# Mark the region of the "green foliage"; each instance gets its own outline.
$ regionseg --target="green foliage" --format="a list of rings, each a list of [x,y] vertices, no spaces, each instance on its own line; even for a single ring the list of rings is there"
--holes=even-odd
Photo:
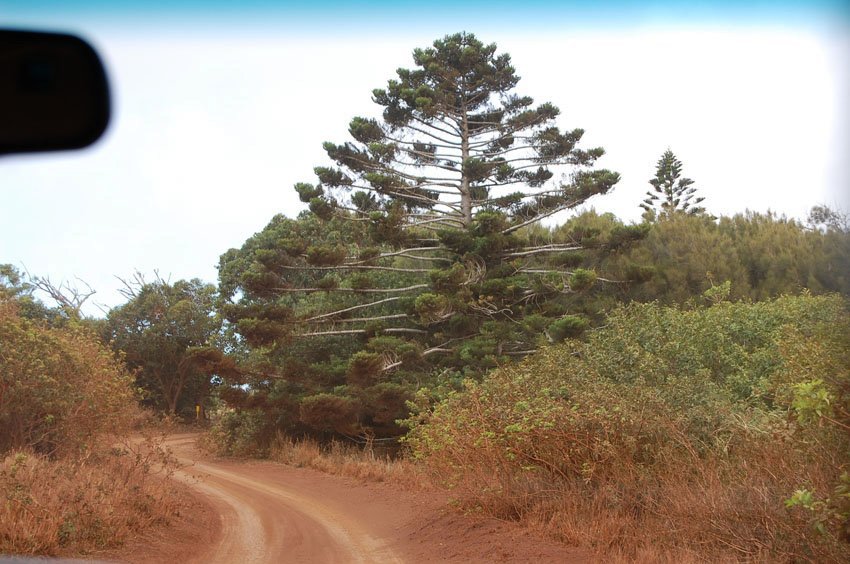
[[[603,256],[599,266],[611,277],[641,283],[631,285],[624,297],[646,301],[657,299],[669,304],[686,302],[701,295],[713,285],[713,281],[730,281],[730,299],[747,297],[756,300],[772,298],[785,293],[798,293],[804,288],[816,293],[837,292],[850,296],[850,234],[836,230],[822,231],[807,229],[795,221],[774,215],[748,212],[713,221],[706,217],[678,214],[664,221],[646,225],[648,229],[646,237]],[[617,227],[597,221],[594,242],[603,245]],[[573,222],[559,229],[563,233]]]
[[[833,415],[831,404],[835,399],[822,380],[817,379],[812,381],[800,382],[793,385],[793,395],[792,406],[796,413],[798,421],[802,424],[809,424],[816,422]]]
[[[617,225],[613,227],[608,235],[607,247],[612,250],[619,250],[625,247],[628,247],[646,238],[651,228],[651,224],[646,223],[634,225]]]
[[[245,457],[261,457],[266,455],[268,447],[272,438],[271,429],[262,412],[256,409],[244,409],[240,410],[228,410],[218,416],[209,431],[205,441],[218,455]]]
[[[417,296],[415,303],[415,310],[419,317],[422,324],[427,325],[433,323],[442,321],[451,311],[451,303],[449,298],[445,296],[431,293],[424,293]]]
[[[659,516],[659,525],[683,518],[667,500],[702,483],[713,489],[703,499],[697,487],[689,511],[709,514],[708,530],[720,547],[735,538],[739,529],[754,527],[752,520],[740,517],[741,511],[772,516],[778,530],[796,531],[792,536],[754,537],[740,545],[743,554],[810,554],[828,560],[850,553],[850,546],[842,544],[848,519],[846,455],[850,450],[847,304],[840,297],[802,295],[758,303],[716,302],[712,307],[688,309],[635,303],[612,310],[604,327],[588,333],[586,341],[551,347],[515,365],[497,369],[480,383],[467,381],[463,392],[450,394],[430,409],[421,400],[416,403],[418,413],[406,422],[413,428],[406,439],[416,457],[424,461],[443,484],[455,488],[465,503],[489,509],[501,517],[553,508],[552,497],[605,500],[605,510],[628,519],[624,526],[640,530]],[[814,536],[796,526],[799,507],[817,532]],[[836,493],[819,499],[812,487],[804,484],[826,485]],[[811,378],[814,372],[829,374],[829,379]]]
[[[346,375],[348,383],[353,385],[365,387],[375,382],[380,376],[383,370],[384,364],[383,358],[380,354],[364,351],[356,352],[350,359]]]
[[[588,320],[579,316],[570,315],[557,320],[548,325],[546,332],[550,342],[557,343],[561,342],[565,339],[570,338],[576,338],[582,335],[589,325]]]
[[[842,264],[840,257],[850,258],[850,233],[810,231],[802,227],[798,222],[771,214],[748,213],[727,218],[721,218],[718,229],[729,237],[746,274],[747,283],[751,289],[749,295],[754,299],[763,299],[785,293],[799,292],[802,287],[815,292],[836,291],[850,294],[850,280],[847,276],[850,272],[850,263]]]
[[[400,434],[402,430],[395,422],[406,417],[410,414],[406,403],[414,397],[409,387],[389,382],[384,382],[371,387],[364,390],[362,396],[364,411],[368,420],[363,422],[370,427],[377,428],[381,434],[394,435]]]
[[[334,275],[327,275],[317,281],[316,286],[317,288],[328,291],[336,289],[340,286],[340,281],[338,277]]]
[[[19,314],[23,317],[34,320],[41,320],[56,323],[60,318],[60,312],[55,309],[49,308],[34,296],[35,286],[30,282],[26,280],[24,275],[11,264],[0,264],[0,300],[11,301],[15,303]]]
[[[792,511],[796,508],[804,510],[807,514],[807,520],[812,530],[824,537],[829,538],[833,530],[843,528],[842,540],[850,543],[850,473],[845,472],[840,475],[838,484],[834,487],[832,495],[825,498],[818,497],[816,492],[803,488],[795,490],[791,497],[785,500],[785,507]]]
[[[731,282],[728,280],[719,285],[713,285],[703,293],[703,297],[710,303],[715,304],[728,300],[731,292]]]
[[[318,217],[324,220],[330,220],[335,211],[335,207],[332,202],[322,198],[314,198],[309,201],[309,210]]]
[[[587,259],[586,254],[579,252],[565,252],[552,255],[547,259],[550,266],[558,267],[573,268],[583,264]]]
[[[143,394],[143,404],[150,406],[171,414],[177,414],[184,410],[193,416],[195,404],[204,404],[210,392],[212,374],[204,369],[213,365],[193,363],[191,352],[195,347],[209,347],[222,324],[214,313],[216,287],[196,279],[189,281],[181,280],[172,284],[159,279],[150,283],[141,283],[130,292],[128,302],[110,311],[107,320],[108,337],[114,349],[123,353],[130,368],[136,371],[136,384]],[[248,334],[264,329],[260,320],[246,321],[242,328]]]
[[[437,234],[442,245],[447,249],[459,255],[464,255],[473,251],[475,244],[475,238],[468,232],[464,230],[440,230]]]
[[[320,186],[318,187],[305,183],[298,183],[294,187],[302,202],[308,203],[315,198],[322,196],[324,192]]]
[[[458,290],[466,278],[466,270],[463,265],[459,263],[455,263],[449,269],[433,270],[429,273],[432,288],[437,292],[450,293]]]
[[[347,255],[346,249],[340,245],[332,247],[328,246],[312,246],[307,249],[306,258],[308,264],[316,266],[333,266],[341,264],[345,259]]]
[[[595,284],[597,277],[595,272],[585,269],[576,269],[570,276],[569,282],[570,288],[573,291],[579,292],[584,291],[590,288]]]
[[[333,431],[341,433],[353,433],[357,431],[358,423],[358,404],[354,399],[326,393],[322,393],[306,397],[300,402],[300,417],[301,421],[316,430],[329,432]]]

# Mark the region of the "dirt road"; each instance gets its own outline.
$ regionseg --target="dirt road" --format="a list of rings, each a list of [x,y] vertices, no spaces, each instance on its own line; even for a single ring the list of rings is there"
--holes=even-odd
[[[185,466],[175,477],[191,487],[208,512],[209,532],[181,542],[179,530],[168,530],[156,549],[152,551],[144,544],[116,557],[134,562],[156,562],[165,561],[229,563],[294,562],[312,563],[470,562],[588,562],[587,555],[559,544],[536,537],[511,524],[489,519],[462,515],[448,507],[445,495],[437,492],[409,491],[387,483],[368,483],[263,461],[240,461],[213,459],[202,455],[195,447],[195,434],[173,435],[166,443]]]
[[[249,564],[269,562],[349,562],[353,563],[380,562],[393,563],[401,561],[385,543],[371,535],[357,522],[335,508],[322,503],[280,480],[286,468],[263,465],[239,464],[237,468],[228,468],[226,463],[201,462],[194,446],[195,435],[172,437],[167,443],[186,468],[177,474],[177,478],[206,494],[217,509],[223,522],[220,542],[198,557],[203,562],[239,563]]]

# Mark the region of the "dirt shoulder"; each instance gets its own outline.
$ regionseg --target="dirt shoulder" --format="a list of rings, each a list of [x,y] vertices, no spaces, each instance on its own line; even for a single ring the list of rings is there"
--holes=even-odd
[[[536,536],[511,523],[459,513],[449,506],[447,496],[442,492],[406,490],[390,483],[364,483],[353,479],[330,475],[308,468],[298,468],[262,461],[219,460],[203,455],[194,446],[194,436],[189,434],[172,436],[169,443],[178,457],[190,464],[176,477],[186,484],[187,511],[174,526],[163,528],[131,543],[107,558],[136,563],[176,561],[190,562],[591,562],[587,553]]]

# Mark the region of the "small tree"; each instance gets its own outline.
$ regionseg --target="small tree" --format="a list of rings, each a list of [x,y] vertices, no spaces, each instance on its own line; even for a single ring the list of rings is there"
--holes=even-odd
[[[124,353],[129,366],[137,370],[136,385],[143,390],[145,402],[170,414],[177,414],[186,401],[186,391],[192,389],[195,400],[209,392],[211,373],[222,364],[223,357],[210,348],[211,341],[220,328],[220,322],[213,312],[216,295],[215,287],[195,279],[189,281],[181,280],[173,284],[159,278],[149,284],[138,274],[134,282],[125,282],[124,294],[128,302],[111,310],[108,316],[108,336],[114,347]]]
[[[698,205],[706,198],[702,197],[695,197],[696,190],[693,179],[682,177],[682,164],[669,148],[662,156],[657,163],[656,176],[648,181],[654,188],[646,193],[647,197],[639,206],[645,210],[645,216],[651,219],[671,216],[676,213],[686,213],[692,215],[705,214],[705,208]]]

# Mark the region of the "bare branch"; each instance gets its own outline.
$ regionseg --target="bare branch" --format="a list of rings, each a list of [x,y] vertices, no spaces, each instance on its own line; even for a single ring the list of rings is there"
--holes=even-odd
[[[528,250],[512,252],[503,254],[502,256],[507,258],[512,257],[519,257],[537,254],[546,253],[561,252],[579,250],[581,250],[585,247],[566,244],[551,244],[548,245],[532,248]]]
[[[500,233],[504,234],[508,234],[531,224],[535,223],[560,211],[573,207],[579,203],[577,200],[572,202],[568,202],[555,207],[555,208],[521,223],[505,229]]]
[[[296,337],[333,336],[344,335],[367,334],[367,329],[350,329],[348,330],[335,330],[304,333],[293,335]],[[381,329],[381,332],[390,334],[399,333],[407,333],[427,335],[429,331],[411,328],[388,328],[386,329]]]
[[[305,320],[307,322],[312,322],[321,319],[333,317],[351,311],[367,308],[373,306],[400,300],[400,297],[390,297],[365,304],[361,304],[342,309],[312,317]]]
[[[66,282],[62,281],[57,285],[52,282],[49,277],[44,277],[32,276],[27,272],[30,281],[34,287],[49,295],[51,299],[55,301],[62,311],[69,317],[79,319],[82,317],[81,309],[87,300],[97,292],[90,285],[80,278],[76,277],[77,282],[85,286],[85,289],[81,289]]]
[[[355,264],[342,264],[337,266],[280,266],[279,268],[287,270],[308,271],[321,271],[352,270],[374,270],[400,272],[415,273],[421,273],[430,272],[430,269],[375,266]]]
[[[377,321],[389,319],[401,319],[410,317],[406,314],[402,313],[400,314],[394,314],[379,316],[354,318],[334,319],[325,319],[314,322],[316,323],[345,323],[364,322]]]
[[[332,292],[359,293],[400,293],[428,287],[428,284],[419,284],[400,288],[366,288],[362,289],[348,288],[320,288],[316,287],[310,288],[274,288],[275,291],[287,293],[300,293],[323,292],[321,291]]]

